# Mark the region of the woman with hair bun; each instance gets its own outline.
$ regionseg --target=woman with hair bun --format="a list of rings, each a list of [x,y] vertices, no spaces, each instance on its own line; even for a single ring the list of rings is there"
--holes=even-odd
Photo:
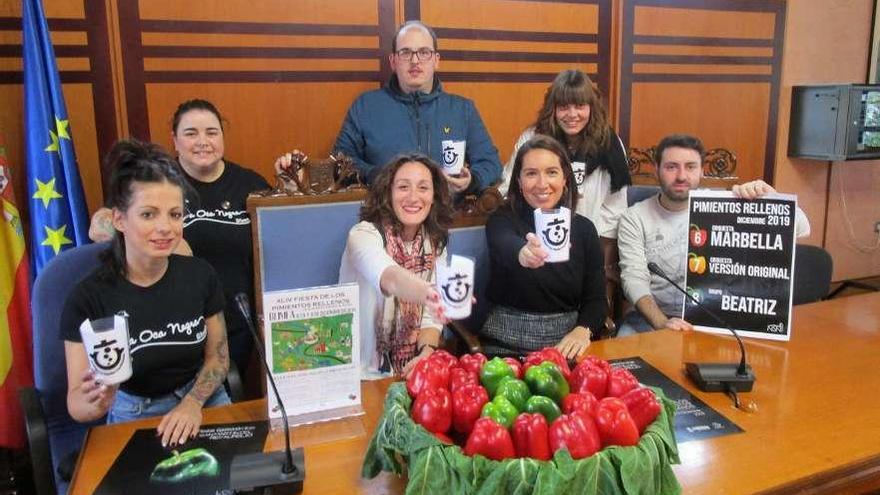
[[[205,261],[198,258],[173,254],[183,237],[184,197],[189,185],[174,160],[156,145],[131,140],[118,142],[107,157],[113,173],[109,197],[114,234],[110,248],[102,255],[103,265],[75,287],[65,304],[61,320],[61,336],[64,341],[68,380],[67,405],[72,418],[80,422],[92,421],[106,415],[108,423],[128,421],[151,416],[164,416],[157,429],[164,445],[177,445],[196,435],[201,425],[203,407],[229,404],[229,398],[222,386],[229,364],[222,289],[214,269]],[[127,317],[133,372],[131,378],[119,385],[109,386],[100,382],[91,371],[79,329],[84,320],[97,320],[116,315]]]
[[[180,104],[174,112],[171,123],[171,132],[178,163],[195,194],[185,198],[184,239],[177,254],[191,254],[207,261],[217,272],[222,283],[226,302],[225,318],[228,326],[230,354],[240,373],[245,376],[253,349],[253,341],[244,318],[236,309],[233,299],[237,293],[246,293],[252,302],[254,298],[251,222],[246,206],[247,197],[252,192],[270,188],[264,178],[252,170],[235,163],[225,157],[225,138],[224,119],[215,104],[203,99],[191,99]],[[106,241],[112,236],[113,230],[108,209],[103,208],[94,215],[89,234],[92,241]]]

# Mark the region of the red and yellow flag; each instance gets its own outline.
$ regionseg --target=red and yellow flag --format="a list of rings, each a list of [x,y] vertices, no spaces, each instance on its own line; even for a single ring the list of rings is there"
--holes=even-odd
[[[0,321],[0,412],[0,447],[17,448],[24,445],[24,424],[17,396],[18,390],[33,383],[31,326],[30,315],[28,261],[20,216],[15,204],[10,169],[7,163],[5,148],[0,137],[0,254]]]

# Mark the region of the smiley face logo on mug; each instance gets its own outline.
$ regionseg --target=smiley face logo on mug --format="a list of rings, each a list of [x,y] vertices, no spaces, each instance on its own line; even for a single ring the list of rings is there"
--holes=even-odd
[[[546,224],[547,228],[542,230],[541,232],[546,246],[552,249],[560,249],[566,246],[567,242],[569,229],[565,226],[566,222],[565,219],[559,218],[555,218]]]

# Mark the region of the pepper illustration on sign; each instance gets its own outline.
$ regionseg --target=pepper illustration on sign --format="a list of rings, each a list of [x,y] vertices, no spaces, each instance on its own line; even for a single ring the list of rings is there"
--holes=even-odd
[[[196,448],[179,453],[174,449],[173,456],[159,462],[153,470],[150,476],[150,481],[156,482],[177,483],[200,477],[213,477],[219,475],[220,467],[216,458],[204,448]]]
[[[690,272],[697,274],[702,274],[706,272],[707,266],[707,262],[705,256],[699,256],[694,253],[688,253],[688,268]]]
[[[547,223],[547,228],[541,231],[541,233],[548,247],[558,250],[559,249],[566,245],[569,229],[564,226],[566,222],[563,218],[556,218]]]
[[[698,225],[694,224],[690,224],[689,239],[691,246],[696,247],[702,247],[707,241],[707,232],[705,229],[701,229]]]

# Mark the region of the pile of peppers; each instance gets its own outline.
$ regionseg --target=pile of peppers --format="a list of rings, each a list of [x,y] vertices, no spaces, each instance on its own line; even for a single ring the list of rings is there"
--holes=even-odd
[[[413,400],[411,412],[412,419],[444,442],[462,445],[465,455],[481,455],[494,461],[520,456],[549,461],[558,449],[567,449],[574,460],[588,457],[605,447],[613,445],[628,446],[636,445],[644,431],[660,414],[661,404],[652,390],[642,387],[628,370],[611,367],[609,363],[595,356],[589,356],[572,368],[559,351],[552,347],[528,354],[523,361],[511,358],[494,358],[489,360],[481,353],[470,354],[457,358],[444,351],[437,351],[420,361],[407,381],[407,389]]]

